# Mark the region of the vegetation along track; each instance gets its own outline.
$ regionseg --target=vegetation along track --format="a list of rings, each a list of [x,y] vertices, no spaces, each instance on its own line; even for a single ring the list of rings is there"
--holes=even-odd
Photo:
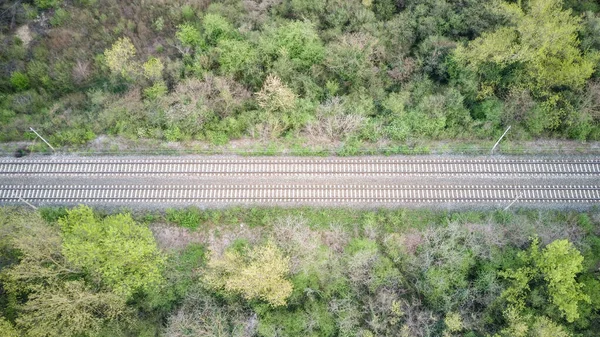
[[[224,158],[220,157],[172,158],[112,158],[50,157],[52,158],[0,159],[0,204],[28,203],[38,205],[49,205],[87,203],[96,204],[162,207],[172,205],[195,205],[207,207],[235,204],[290,205],[357,205],[374,206],[481,205],[504,206],[518,201],[520,205],[561,205],[576,207],[600,204],[600,161],[592,158],[551,159],[511,158],[506,159],[472,158],[395,157],[385,158]]]
[[[352,174],[384,175],[415,174],[471,175],[484,174],[504,175],[509,174],[593,175],[600,173],[600,160],[498,160],[480,159],[474,160],[458,159],[300,159],[199,159],[195,160],[165,159],[117,159],[99,160],[95,159],[59,160],[46,159],[42,160],[0,160],[0,175],[116,175],[158,174],[163,175],[266,175],[297,174],[314,175],[337,174],[341,175]]]

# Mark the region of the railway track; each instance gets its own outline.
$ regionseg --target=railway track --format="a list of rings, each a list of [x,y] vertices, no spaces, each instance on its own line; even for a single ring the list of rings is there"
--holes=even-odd
[[[440,203],[506,203],[516,200],[527,203],[558,203],[562,204],[575,203],[596,204],[600,202],[600,185],[570,185],[566,186],[524,185],[433,185],[290,185],[125,185],[0,185],[0,203],[18,203],[24,200],[36,204],[63,204],[86,203],[120,204],[143,203],[178,204],[201,203],[205,204],[226,203],[262,203],[266,202],[278,204],[301,203],[360,203],[383,204]]]
[[[75,176],[146,176],[150,175],[167,176],[182,176],[186,175],[205,176],[230,176],[311,175],[548,175],[591,176],[600,174],[600,160],[493,160],[487,159],[471,160],[451,159],[447,160],[417,159],[411,160],[401,159],[272,159],[157,159],[149,160],[127,159],[38,159],[32,160],[0,159],[0,176],[52,176],[56,175]]]

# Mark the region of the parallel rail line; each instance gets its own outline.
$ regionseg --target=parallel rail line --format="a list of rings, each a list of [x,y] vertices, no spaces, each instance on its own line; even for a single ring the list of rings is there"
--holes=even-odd
[[[0,160],[0,176],[55,175],[116,175],[120,176],[131,175],[271,175],[275,174],[298,175],[357,175],[405,175],[418,174],[463,175],[485,174],[490,175],[517,175],[521,174],[538,175],[600,175],[600,160],[449,160],[357,159],[276,159],[270,160],[256,159],[233,160],[229,159],[173,160],[169,159],[155,160],[134,160],[126,159],[94,160],[79,159],[75,160]]]
[[[485,203],[510,202],[518,198],[520,202],[533,203],[600,203],[600,185],[578,185],[556,186],[532,185],[505,185],[501,186],[481,185],[440,185],[436,186],[424,185],[247,185],[64,185],[0,185],[0,203],[16,203],[22,200],[39,204],[107,203],[200,203],[204,204],[223,203],[354,203],[358,202],[363,203],[391,204],[396,203]]]

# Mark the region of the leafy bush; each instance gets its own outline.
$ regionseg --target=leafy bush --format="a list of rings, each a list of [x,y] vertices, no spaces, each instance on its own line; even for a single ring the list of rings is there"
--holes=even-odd
[[[180,41],[181,45],[185,48],[184,51],[188,53],[192,50],[202,47],[203,41],[202,36],[200,32],[197,28],[190,24],[183,24],[179,26],[178,25],[178,29],[176,33],[176,38]]]
[[[144,89],[144,95],[147,99],[154,100],[164,96],[167,94],[168,89],[164,81],[156,81],[153,85]]]
[[[197,208],[188,208],[183,210],[173,209],[168,209],[166,212],[167,220],[173,222],[174,222],[180,226],[194,230],[198,228],[200,224],[201,219],[200,212]]]
[[[208,13],[203,18],[203,32],[206,39],[208,43],[212,45],[216,45],[220,40],[233,38],[235,36],[233,27],[225,18],[219,15]]]
[[[17,71],[12,73],[10,79],[11,84],[15,90],[19,91],[23,91],[28,89],[30,85],[30,81],[28,76],[26,74]]]
[[[316,31],[314,24],[309,21],[291,21],[277,28],[269,28],[261,41],[260,48],[265,54],[274,58],[279,57],[288,57],[294,66],[300,69],[304,69],[308,68],[312,65],[321,62],[324,56],[324,47]]]

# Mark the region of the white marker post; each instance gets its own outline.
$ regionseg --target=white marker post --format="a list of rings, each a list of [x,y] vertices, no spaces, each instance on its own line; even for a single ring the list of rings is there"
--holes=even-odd
[[[500,142],[511,128],[511,126],[509,126],[499,139],[495,144],[492,149],[491,148],[490,154],[493,154],[494,149],[495,149]]]
[[[36,207],[22,198],[21,195],[16,194],[16,191],[15,194],[19,200],[20,201],[31,207],[32,209],[37,210],[37,207]]]
[[[39,138],[55,152],[56,152],[55,148],[54,148],[38,133],[31,127],[30,126],[30,130],[36,134]]]
[[[518,195],[508,206],[504,208],[504,211],[506,211],[514,204],[522,197],[522,193]]]

